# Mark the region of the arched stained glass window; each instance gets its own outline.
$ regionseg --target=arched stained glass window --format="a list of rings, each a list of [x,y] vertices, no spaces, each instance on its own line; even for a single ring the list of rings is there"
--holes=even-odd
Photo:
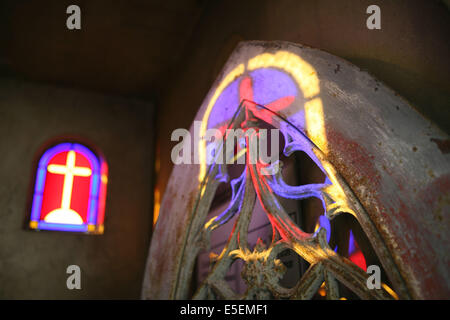
[[[105,227],[103,227],[108,169],[106,162],[87,147],[77,143],[61,143],[46,150],[40,159],[37,169],[29,225],[31,229],[79,232],[102,234]]]

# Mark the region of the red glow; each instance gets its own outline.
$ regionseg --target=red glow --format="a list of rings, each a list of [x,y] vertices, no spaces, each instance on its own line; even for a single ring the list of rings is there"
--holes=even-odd
[[[270,103],[266,106],[269,109],[275,112],[282,110],[286,108],[291,104],[292,104],[295,98],[294,96],[288,96],[281,98]]]
[[[252,81],[250,77],[245,77],[241,82],[239,88],[240,101],[244,100],[244,99],[248,100],[253,101],[253,94]]]
[[[64,181],[64,176],[47,172],[45,182],[45,190],[44,188],[42,207],[41,211],[40,220],[44,220],[45,216],[52,211],[56,209],[61,207],[62,196],[62,192]]]
[[[51,212],[61,207],[62,197],[65,175],[53,173],[47,171],[46,175],[42,206],[40,218],[42,221]],[[71,199],[70,204],[70,208],[77,212],[85,224],[87,221],[87,217],[89,197],[91,177],[78,176],[74,176]],[[49,162],[48,165],[60,165],[65,166],[68,152],[67,151],[56,154]],[[92,169],[89,163],[89,160],[79,153],[76,153],[76,166]]]
[[[104,221],[105,207],[106,193],[107,185],[108,167],[106,163],[107,162],[102,162],[101,167],[101,183],[99,197],[99,202],[98,213],[97,224],[99,225],[103,225]]]
[[[240,101],[244,100],[248,100],[247,107],[254,112],[258,112],[254,104],[249,102],[254,101],[254,95],[252,83],[252,79],[249,77],[245,77],[241,82],[239,88],[239,95]],[[267,108],[274,112],[279,112],[277,111],[283,110],[290,106],[295,100],[295,96],[286,96],[281,98],[277,99],[266,105]],[[273,124],[272,116],[266,117],[268,116],[259,115],[261,118],[263,120],[270,124]]]
[[[365,258],[361,250],[357,250],[352,254],[350,255],[349,259],[359,267],[365,271],[366,271],[367,267]]]

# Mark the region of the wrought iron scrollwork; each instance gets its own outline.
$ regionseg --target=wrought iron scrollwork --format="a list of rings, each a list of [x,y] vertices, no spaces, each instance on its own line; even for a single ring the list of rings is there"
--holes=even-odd
[[[258,144],[260,138],[258,121],[270,119],[272,124],[282,132],[285,142],[284,154],[288,156],[297,151],[303,151],[316,163],[327,177],[323,183],[294,186],[284,183],[280,168],[284,165],[281,161],[269,164],[254,158],[255,154],[247,150],[245,168],[239,177],[231,181],[232,195],[229,206],[225,211],[209,220],[205,221],[218,185],[229,180],[225,164],[214,163],[210,165],[198,192],[197,202],[194,207],[195,213],[189,227],[189,234],[182,253],[183,269],[178,277],[175,296],[181,298],[186,296],[188,281],[181,281],[190,278],[198,254],[201,249],[209,250],[209,240],[212,231],[237,216],[234,227],[222,252],[218,255],[212,257],[212,270],[194,294],[193,299],[263,299],[276,298],[311,299],[324,282],[327,299],[339,299],[338,280],[360,297],[364,299],[393,299],[384,289],[368,289],[366,283],[368,275],[348,259],[337,254],[328,244],[325,231],[322,227],[316,233],[307,233],[301,230],[284,210],[277,197],[300,200],[311,197],[319,198],[323,203],[327,218],[331,219],[343,212],[352,214],[358,219],[363,221],[366,228],[371,228],[370,220],[350,189],[321,151],[308,137],[286,120],[264,107],[248,101],[243,101],[227,128],[240,128],[246,132],[245,147],[249,146],[251,139]],[[251,251],[247,241],[248,228],[256,200],[260,202],[273,228],[273,236],[271,244],[266,246],[260,240]],[[282,287],[279,282],[285,271],[285,266],[277,257],[280,252],[289,248],[311,265],[293,288]],[[224,278],[228,269],[237,258],[244,261],[242,276],[248,288],[244,295],[239,295],[230,288]],[[215,154],[222,154],[228,159],[231,155],[226,153],[222,145]]]

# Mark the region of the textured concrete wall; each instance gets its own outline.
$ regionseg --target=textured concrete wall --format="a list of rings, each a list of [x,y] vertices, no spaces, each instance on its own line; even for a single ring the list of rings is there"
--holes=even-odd
[[[392,1],[388,0],[302,0],[251,0],[247,1],[211,1],[203,15],[182,61],[161,99],[158,126],[158,140],[162,141],[159,152],[161,165],[157,185],[163,195],[171,171],[170,150],[177,142],[169,143],[171,132],[176,128],[188,128],[212,84],[235,46],[241,40],[280,40],[298,43],[323,50],[347,60],[370,73],[405,98],[424,115],[436,123],[446,132],[450,132],[450,111],[448,107],[450,82],[449,65],[450,44],[447,37],[450,24],[448,8],[441,1],[403,0]],[[368,30],[366,26],[366,7],[375,3],[381,7],[381,30]],[[181,108],[184,112],[175,112]]]
[[[0,86],[0,298],[24,299],[139,298],[145,261],[150,238],[151,222],[151,206],[152,120],[152,106],[146,103],[46,86],[1,79]],[[24,229],[24,225],[29,214],[27,207],[30,195],[31,182],[34,176],[33,165],[43,144],[50,140],[65,135],[80,135],[102,151],[109,165],[109,179],[106,206],[105,233],[99,236],[43,231],[37,232]],[[66,267],[72,263],[81,267],[81,290],[67,290],[66,285]]]

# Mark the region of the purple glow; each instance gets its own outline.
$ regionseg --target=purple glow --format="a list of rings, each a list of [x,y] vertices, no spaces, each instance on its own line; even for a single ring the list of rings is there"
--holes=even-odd
[[[252,80],[253,87],[254,101],[259,104],[266,105],[276,100],[289,96],[297,97],[300,94],[294,81],[286,73],[276,69],[270,68],[265,68],[263,69],[258,69],[250,73]]]
[[[66,231],[75,232],[87,232],[87,226],[86,224],[80,225],[62,224],[56,223],[48,223],[43,221],[39,221],[37,229],[42,230]]]
[[[231,181],[232,194],[232,198],[229,205],[226,210],[216,217],[215,221],[220,223],[222,225],[227,222],[237,213],[241,211],[242,206],[244,198],[245,188],[245,184],[246,170],[245,168],[240,177],[236,178]]]
[[[227,88],[223,90],[216,102],[213,108],[209,117],[208,128],[218,127],[224,124],[227,124],[238,107],[240,102],[239,99],[239,90],[238,92],[240,77],[231,83]]]
[[[63,143],[58,145],[57,145],[47,150],[41,158],[39,164],[39,168],[42,168],[46,170],[47,165],[49,161],[50,161],[52,157],[61,152],[67,151],[71,149],[72,144],[70,143]]]
[[[356,251],[355,241],[354,236],[351,230],[350,231],[349,242],[349,246],[348,251],[349,255],[350,255]]]
[[[319,225],[325,229],[326,231],[327,242],[331,241],[330,240],[331,234],[331,227],[330,223],[328,219],[325,215],[321,215],[320,217],[319,215]]]
[[[40,216],[40,213],[42,202],[43,197],[42,194],[35,194],[33,200],[33,202],[31,214],[31,221],[38,221]]]

